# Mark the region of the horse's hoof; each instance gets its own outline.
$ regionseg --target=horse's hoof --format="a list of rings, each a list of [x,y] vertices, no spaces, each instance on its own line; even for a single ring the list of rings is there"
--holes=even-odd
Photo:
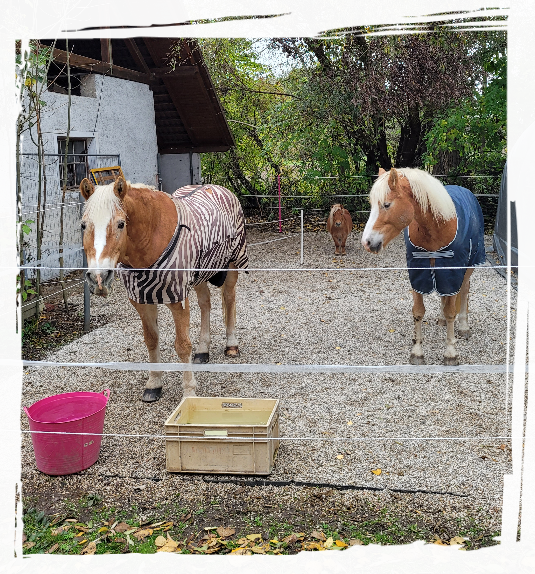
[[[470,338],[471,334],[470,328],[466,330],[458,330],[458,332],[457,334],[459,338],[468,339]]]
[[[444,357],[444,361],[443,362],[445,366],[455,366],[459,365],[459,361],[458,357]]]
[[[160,388],[155,388],[151,389],[147,388],[145,389],[142,397],[142,401],[145,402],[150,403],[158,401],[161,395],[162,391],[162,387],[158,387]]]
[[[229,346],[225,349],[224,353],[226,357],[232,358],[236,358],[240,357],[240,353],[238,347],[239,346]]]
[[[209,353],[196,353],[194,356],[193,363],[196,364],[201,364],[208,363],[209,361]]]
[[[442,318],[438,318],[437,320],[437,324],[440,326],[446,326],[447,324],[446,319]]]
[[[425,360],[424,356],[419,356],[412,354],[411,353],[409,361],[411,365],[423,365],[425,364]]]

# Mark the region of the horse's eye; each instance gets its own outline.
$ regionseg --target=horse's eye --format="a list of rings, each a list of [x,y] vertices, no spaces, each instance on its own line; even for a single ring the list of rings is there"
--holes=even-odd
[[[86,229],[86,222],[82,221],[81,224],[81,229],[84,230]]]
[[[391,203],[384,203],[384,208],[387,209],[390,207]]]
[[[123,229],[125,225],[125,222],[124,221],[120,221],[118,224],[118,228],[121,229]]]

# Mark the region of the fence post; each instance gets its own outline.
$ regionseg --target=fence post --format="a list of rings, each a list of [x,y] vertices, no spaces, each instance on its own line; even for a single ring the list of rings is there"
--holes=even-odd
[[[85,271],[88,265],[85,251],[83,248],[83,231],[81,231],[82,239],[83,268],[84,286],[84,319],[83,332],[85,333],[89,332],[90,326],[90,295],[89,286],[85,277]],[[80,202],[80,212],[82,212],[82,207],[82,202]]]
[[[277,175],[278,183],[278,202],[279,222],[279,233],[283,232],[282,231],[282,227],[281,220],[282,219],[281,214],[281,193],[280,178],[280,174]]]
[[[300,217],[301,221],[301,265],[303,265],[304,261],[304,255],[303,246],[304,240],[303,242],[304,230],[303,213],[303,209],[301,209]]]

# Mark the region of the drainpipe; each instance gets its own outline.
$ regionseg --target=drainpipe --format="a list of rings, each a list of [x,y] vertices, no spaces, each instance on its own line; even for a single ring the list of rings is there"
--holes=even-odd
[[[190,150],[189,154],[190,166],[190,183],[192,186],[194,182],[193,173],[193,167],[192,156],[193,154]]]

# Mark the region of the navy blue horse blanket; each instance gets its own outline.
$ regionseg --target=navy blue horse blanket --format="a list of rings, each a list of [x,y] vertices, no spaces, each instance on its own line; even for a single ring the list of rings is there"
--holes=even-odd
[[[460,291],[467,267],[474,267],[485,263],[484,228],[484,222],[481,208],[475,196],[468,190],[459,186],[444,186],[454,203],[457,215],[457,229],[456,236],[450,244],[441,248],[435,252],[430,252],[410,242],[408,227],[404,231],[406,250],[407,264],[410,282],[414,291],[423,294],[428,294],[436,290],[440,296],[448,296],[455,295]],[[435,267],[430,267],[430,258],[435,258]],[[456,266],[458,269],[449,269]]]

